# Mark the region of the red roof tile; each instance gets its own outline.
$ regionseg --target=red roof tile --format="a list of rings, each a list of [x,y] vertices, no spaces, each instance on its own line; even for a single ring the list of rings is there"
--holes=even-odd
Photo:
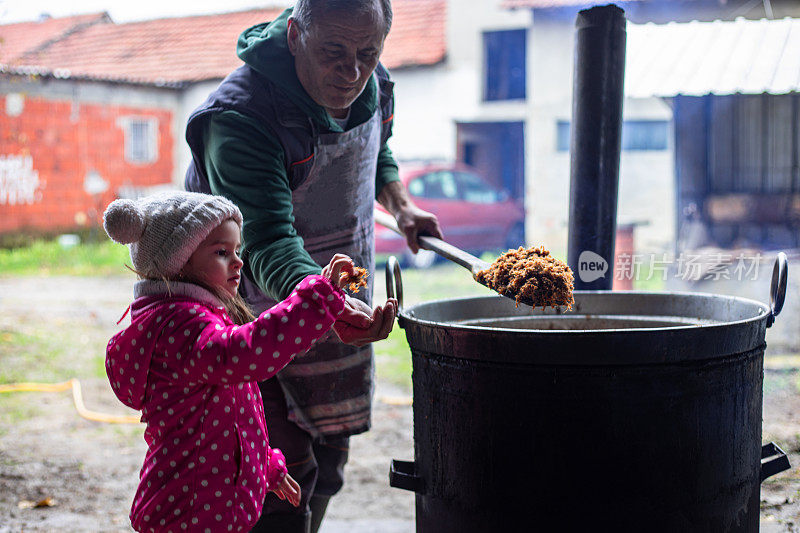
[[[160,19],[120,24],[97,25],[71,35],[40,52],[23,55],[24,64],[42,66],[50,70],[69,71],[69,76],[147,83],[165,84],[196,81],[223,77],[241,64],[235,52],[238,35],[247,27],[276,18],[282,9],[254,10],[214,15]]]
[[[431,65],[444,61],[446,53],[446,32],[447,4],[446,0],[394,0],[392,4],[393,12],[393,24],[384,46],[381,62],[389,69],[402,67]]]
[[[112,22],[106,13],[96,13],[60,18],[49,18],[41,21],[23,22],[0,26],[0,63],[9,64],[13,63],[15,59],[26,52],[37,49],[51,41],[59,39],[72,32],[88,25]]]
[[[283,9],[262,9],[212,15],[160,19],[122,24],[97,24],[64,36],[48,46],[31,47],[10,65],[23,72],[53,73],[60,77],[88,78],[147,84],[170,85],[222,78],[242,63],[235,54],[237,37],[247,27],[276,18]],[[395,0],[393,26],[385,46],[382,61],[388,68],[436,64],[444,59],[446,46],[445,25],[446,0]],[[10,34],[6,30],[14,25],[0,26],[0,38]],[[60,36],[54,32],[50,39]]]

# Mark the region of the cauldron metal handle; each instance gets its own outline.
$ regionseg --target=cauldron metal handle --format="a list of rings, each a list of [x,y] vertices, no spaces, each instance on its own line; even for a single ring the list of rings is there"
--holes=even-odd
[[[773,270],[770,289],[770,314],[767,320],[767,328],[773,324],[775,319],[780,313],[784,304],[787,285],[788,271],[788,261],[785,252],[779,252],[776,258]]]
[[[403,309],[403,292],[401,270],[398,260],[395,256],[390,256],[386,263],[386,290],[388,298],[396,298],[398,305],[398,310]]]
[[[407,490],[418,493],[422,493],[423,487],[422,478],[415,474],[416,467],[414,461],[402,461],[393,459],[391,462],[389,477],[389,483],[391,487]]]
[[[789,469],[790,465],[788,458],[785,452],[772,442],[762,445],[761,456],[761,460],[760,481],[762,482],[769,477],[776,474]]]

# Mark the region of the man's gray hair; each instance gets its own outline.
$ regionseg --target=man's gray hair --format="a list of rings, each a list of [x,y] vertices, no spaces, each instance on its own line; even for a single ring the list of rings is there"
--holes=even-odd
[[[385,35],[389,33],[393,16],[391,4],[391,0],[297,0],[291,16],[301,29],[307,29],[312,25],[316,17],[320,16],[325,11],[337,11],[354,15],[367,14],[372,14],[375,12],[376,4],[380,6],[385,24]]]

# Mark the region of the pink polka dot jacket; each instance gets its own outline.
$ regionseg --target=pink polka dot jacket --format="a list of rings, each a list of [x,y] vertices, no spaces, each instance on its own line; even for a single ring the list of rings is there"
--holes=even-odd
[[[146,280],[137,282],[131,310],[131,325],[114,336],[107,345],[106,370],[114,393],[126,405],[142,411],[142,422],[147,423],[144,435],[148,447],[130,517],[133,528],[138,532],[223,531],[248,531],[260,516],[266,491],[275,489],[287,473],[282,451],[270,448],[258,381],[267,380],[326,333],[344,308],[344,294],[323,276],[307,276],[287,299],[264,312],[254,321],[238,327],[230,320],[220,302],[209,292],[194,284],[169,282],[169,291],[163,282]]]

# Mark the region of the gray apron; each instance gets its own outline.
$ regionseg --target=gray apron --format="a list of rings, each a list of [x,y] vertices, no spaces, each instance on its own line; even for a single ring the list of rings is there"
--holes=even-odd
[[[337,252],[349,255],[356,265],[369,269],[368,286],[354,296],[371,305],[374,270],[374,225],[373,212],[378,152],[380,148],[381,114],[379,107],[368,121],[346,132],[319,134],[316,139],[313,166],[307,178],[292,192],[294,227],[304,242],[304,247],[316,263],[324,267]],[[313,436],[357,434],[369,429],[373,380],[373,353],[371,345],[359,348],[341,343],[335,333],[331,332],[305,354],[300,355],[277,375],[286,397],[290,419]],[[255,283],[244,276],[243,282],[246,298],[257,314],[277,303],[261,293]]]

